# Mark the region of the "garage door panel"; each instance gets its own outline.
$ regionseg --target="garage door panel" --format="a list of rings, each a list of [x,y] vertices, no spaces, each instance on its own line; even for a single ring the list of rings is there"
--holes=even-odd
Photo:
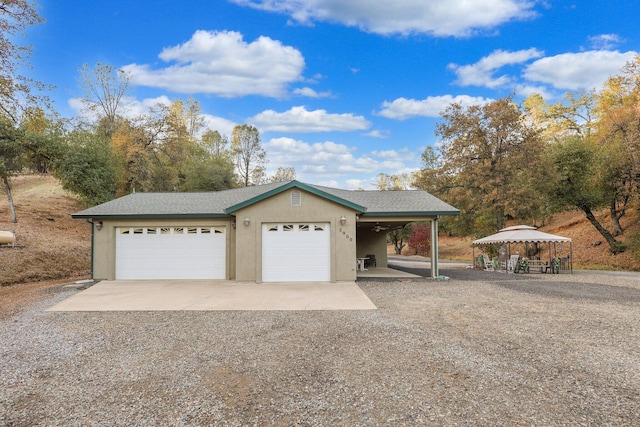
[[[188,229],[183,227],[147,228],[128,228],[124,227],[116,229],[116,278],[121,280],[166,279],[224,279],[226,275],[226,236],[224,228],[202,227],[192,227]]]
[[[262,257],[262,278],[263,282],[284,281],[330,281],[331,276],[330,249],[330,230],[328,222],[321,224],[263,224]]]

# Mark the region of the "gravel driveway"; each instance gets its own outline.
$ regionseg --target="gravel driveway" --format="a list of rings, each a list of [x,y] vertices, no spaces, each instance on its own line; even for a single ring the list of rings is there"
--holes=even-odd
[[[18,315],[0,321],[0,426],[169,426],[198,425],[242,426],[513,425],[640,425],[640,276],[631,274],[509,275],[459,269],[441,271],[450,281],[414,280],[360,281],[360,285],[379,310],[281,312],[242,311],[220,312],[44,312],[48,308],[79,291],[57,286]]]

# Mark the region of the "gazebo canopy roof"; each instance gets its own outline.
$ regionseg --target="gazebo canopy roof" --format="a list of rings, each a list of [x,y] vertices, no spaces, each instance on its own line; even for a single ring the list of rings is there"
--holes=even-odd
[[[539,243],[544,242],[556,243],[561,242],[571,242],[570,238],[555,235],[539,231],[534,227],[523,225],[519,225],[502,229],[498,233],[473,241],[472,246],[500,243],[513,243],[518,242],[522,243],[535,242]]]

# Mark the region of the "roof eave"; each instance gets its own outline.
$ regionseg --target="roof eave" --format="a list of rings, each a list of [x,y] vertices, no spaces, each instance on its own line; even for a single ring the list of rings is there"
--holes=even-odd
[[[460,211],[408,211],[392,212],[388,211],[374,212],[367,212],[361,215],[364,217],[381,217],[402,216],[413,217],[418,216],[423,217],[446,216],[451,216],[460,215]]]
[[[151,219],[168,219],[199,218],[233,218],[233,216],[225,214],[205,213],[174,214],[154,214],[150,213],[128,214],[86,214],[79,213],[70,215],[74,219]]]

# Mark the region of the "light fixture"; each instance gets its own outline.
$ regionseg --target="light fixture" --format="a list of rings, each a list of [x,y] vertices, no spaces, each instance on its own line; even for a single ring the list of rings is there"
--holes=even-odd
[[[249,217],[245,217],[244,220],[244,225],[247,226],[250,224],[250,220]]]
[[[101,230],[103,226],[103,222],[101,221],[99,221],[95,223],[95,226],[97,230]]]
[[[346,218],[344,215],[340,217],[340,223],[341,225],[345,225],[346,223]]]
[[[236,222],[234,221],[230,223],[232,224],[231,225],[233,229],[236,229]]]

